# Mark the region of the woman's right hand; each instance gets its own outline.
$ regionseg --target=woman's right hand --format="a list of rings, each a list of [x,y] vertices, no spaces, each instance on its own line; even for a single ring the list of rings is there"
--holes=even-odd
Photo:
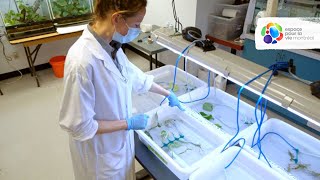
[[[145,126],[146,128],[148,122],[149,116],[145,114],[140,114],[136,115],[130,118],[126,119],[128,128],[126,129],[129,130],[138,130],[145,129]]]

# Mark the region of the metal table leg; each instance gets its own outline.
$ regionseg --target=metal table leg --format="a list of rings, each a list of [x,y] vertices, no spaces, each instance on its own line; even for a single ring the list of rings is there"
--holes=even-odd
[[[31,74],[35,79],[37,83],[37,86],[40,87],[40,83],[38,78],[34,64],[37,57],[37,56],[42,44],[38,44],[35,49],[31,52],[30,47],[24,47],[28,62]]]
[[[154,69],[152,67],[152,63],[153,59],[152,55],[148,56],[150,57],[150,70]]]
[[[155,54],[155,60],[156,60],[155,64],[155,68],[158,68],[158,61],[157,54]]]
[[[236,51],[238,50],[231,48],[231,53],[236,55]]]

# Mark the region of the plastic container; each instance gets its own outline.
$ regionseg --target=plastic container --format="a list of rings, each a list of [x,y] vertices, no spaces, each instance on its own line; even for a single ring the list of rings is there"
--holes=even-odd
[[[51,58],[49,62],[51,64],[54,74],[57,78],[63,78],[64,74],[64,65],[66,56],[56,56],[52,58]]]
[[[241,34],[243,30],[243,26],[246,15],[247,9],[249,4],[245,4],[240,5],[222,4],[217,4],[214,9],[214,13],[209,15],[208,18],[208,31],[207,29],[208,34],[214,36],[214,37],[226,40],[233,40],[241,35]],[[223,17],[223,11],[225,10],[233,10],[237,11],[236,16],[231,18],[225,17]],[[225,3],[229,3],[231,2],[227,2]]]
[[[205,162],[211,159],[221,152],[222,148],[221,145],[227,143],[228,137],[224,134],[211,128],[208,122],[199,117],[199,115],[193,112],[188,108],[186,106],[186,111],[181,111],[176,108],[172,108],[167,106],[162,106],[147,113],[152,118],[145,131],[140,130],[135,132],[137,132],[141,141],[180,179],[188,179],[191,173],[200,167],[202,167]]]
[[[267,132],[273,132],[277,133],[287,140],[290,144],[299,150],[298,158],[296,156],[295,150],[287,144],[286,145],[285,141],[278,136],[274,134],[269,134],[261,141],[261,145],[263,152],[268,159],[268,160],[272,162],[278,166],[284,171],[286,171],[294,176],[298,179],[308,180],[309,179],[320,179],[320,141],[313,137],[284,122],[276,119],[270,119],[263,124],[261,128],[261,139]],[[251,146],[252,142],[253,135],[257,127],[258,126],[254,125],[249,128],[243,132],[247,145]],[[302,167],[295,169],[299,164],[306,165],[306,168]],[[252,149],[256,152],[259,152],[257,146]],[[298,160],[297,165],[294,161],[295,158],[299,159]],[[287,171],[290,165],[290,172]],[[260,158],[261,159],[266,163],[264,159]]]
[[[220,129],[226,133],[233,136],[236,132],[237,125],[236,127],[237,103],[237,98],[219,89],[211,87],[209,96],[205,100],[199,101],[192,103],[187,104],[187,106],[197,113],[203,112],[209,116],[212,115],[213,119],[207,120],[211,125]],[[240,111],[239,116],[239,120],[240,132],[249,127],[253,124],[255,124],[255,108],[248,104],[240,100],[240,104],[239,109]],[[208,92],[208,88],[203,87],[196,90],[192,92],[178,98],[182,101],[190,101],[202,98],[206,96]],[[213,104],[212,111],[208,111],[203,109],[203,104],[208,103]],[[265,115],[265,120],[267,119],[267,115]]]
[[[132,97],[133,108],[132,111],[133,114],[144,113],[149,111],[157,107],[159,107],[161,102],[165,97],[151,92],[141,94],[133,94]],[[176,85],[174,91],[177,97],[200,87],[208,86],[207,84],[201,80],[198,79],[194,76],[190,74],[185,72],[178,68],[177,71]],[[171,89],[173,83],[174,69],[175,67],[171,65],[167,65],[145,73],[154,76],[154,82],[155,82],[162,86],[166,89]],[[167,104],[168,102],[167,100],[162,104]]]
[[[204,167],[197,170],[190,176],[190,180],[209,180],[216,179],[214,180],[237,179],[241,179],[252,180],[261,179],[270,180],[289,179],[289,176],[284,176],[280,174],[263,163],[247,152],[242,150],[235,161],[226,169],[225,168],[232,160],[236,155],[241,148],[234,146],[229,148],[211,161],[207,162]]]
[[[241,34],[243,30],[243,26],[245,18],[245,17],[240,16],[240,17],[229,18],[213,15],[209,15],[208,18],[208,34],[213,36],[214,37],[226,40],[233,40],[241,35]]]
[[[238,17],[245,17],[246,15],[249,4],[249,3],[245,4],[238,5],[226,4],[219,4],[215,5],[215,13],[213,14],[218,15],[220,15],[221,16],[224,9],[238,10],[236,11],[238,11],[237,16]]]

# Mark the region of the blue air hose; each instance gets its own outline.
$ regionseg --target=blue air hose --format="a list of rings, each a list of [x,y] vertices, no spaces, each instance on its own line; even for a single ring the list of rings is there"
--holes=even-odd
[[[173,83],[173,85],[171,90],[172,92],[175,86],[177,73],[177,71],[178,65],[181,58],[183,54],[185,54],[190,47],[191,49],[192,45],[194,45],[196,41],[193,42],[184,49],[183,50],[180,54],[176,60],[174,72]],[[210,94],[210,74],[211,74],[209,70],[208,72],[208,91],[206,96],[202,98],[196,100],[190,101],[185,102],[181,101],[180,102],[185,104],[190,103],[191,103],[203,100],[207,98]],[[160,106],[162,105],[166,98],[166,97],[161,101]]]
[[[245,87],[254,81],[272,70],[269,69],[268,70],[260,74],[254,78],[250,80],[241,87],[238,92],[237,109],[237,117],[236,121],[237,125],[237,129],[236,133],[228,142],[224,147],[222,151],[223,152],[227,147],[237,136],[240,130],[239,123],[239,108],[241,96],[241,94]]]
[[[241,140],[245,141],[243,143],[243,144],[238,152],[232,160],[225,168],[226,169],[233,163],[240,153],[244,146],[246,142],[247,141],[243,138],[241,138],[239,139],[232,144],[231,146],[233,146]]]

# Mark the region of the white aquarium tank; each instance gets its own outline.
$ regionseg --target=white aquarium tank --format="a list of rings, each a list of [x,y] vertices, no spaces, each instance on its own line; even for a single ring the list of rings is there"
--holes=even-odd
[[[185,104],[191,109],[200,115],[214,126],[224,132],[230,135],[230,137],[237,133],[237,98],[221,90],[211,86],[209,90],[207,87],[202,87],[190,93],[184,95],[180,97],[180,101],[193,101],[199,99],[203,99],[203,100],[192,103]],[[240,100],[239,105],[239,131],[241,132],[252,125],[256,123],[255,118],[255,108],[252,106]],[[265,115],[264,120],[267,120],[267,115]],[[207,96],[204,100],[203,98]]]
[[[173,108],[166,106],[162,106],[147,113],[151,117],[148,125],[146,129],[137,131],[140,139],[176,176],[180,179],[188,179],[191,173],[200,167],[202,167],[202,164],[211,159],[221,152],[222,148],[222,145],[226,143],[228,139],[226,135],[210,127],[210,125],[197,114],[193,112],[188,108],[186,106],[186,111],[181,111],[177,108]]]
[[[176,96],[178,97],[182,95],[193,91],[198,88],[207,86],[207,84],[201,80],[194,76],[178,68],[177,69],[176,82],[173,89],[173,84],[174,74],[175,67],[171,65],[167,65],[145,73],[154,76],[154,82],[158,84],[164,88],[168,90],[172,89]],[[160,104],[165,97],[151,92],[141,94],[133,94],[132,96],[133,110],[133,114],[145,113],[151,110],[160,106]],[[168,104],[168,100],[164,100],[163,104]]]
[[[37,35],[46,34],[51,32],[55,32],[55,30],[47,1],[45,0],[4,0],[0,2],[1,17],[2,21],[5,28],[8,39],[11,40],[19,39]]]
[[[203,168],[200,168],[191,175],[189,179],[192,180],[211,180],[215,179],[216,180],[237,179],[256,180],[261,179],[269,180],[292,179],[292,177],[286,174],[281,174],[266,165],[258,160],[253,156],[244,150],[241,151],[240,147],[234,146],[229,148],[222,153],[213,160],[215,161],[211,161],[205,164]],[[235,157],[239,151],[241,152],[237,157],[232,163],[229,167],[227,167]]]
[[[270,119],[262,124],[261,131],[261,147],[262,151],[268,160],[272,163],[271,166],[272,168],[274,163],[275,166],[279,166],[282,170],[292,175],[298,179],[309,180],[320,180],[320,140],[317,139],[286,123],[280,120],[276,119]],[[254,125],[243,132],[247,145],[251,147],[253,139],[254,134],[258,126]],[[258,157],[259,150],[257,144],[252,149],[257,153],[253,154]],[[261,156],[261,161],[266,162]]]

